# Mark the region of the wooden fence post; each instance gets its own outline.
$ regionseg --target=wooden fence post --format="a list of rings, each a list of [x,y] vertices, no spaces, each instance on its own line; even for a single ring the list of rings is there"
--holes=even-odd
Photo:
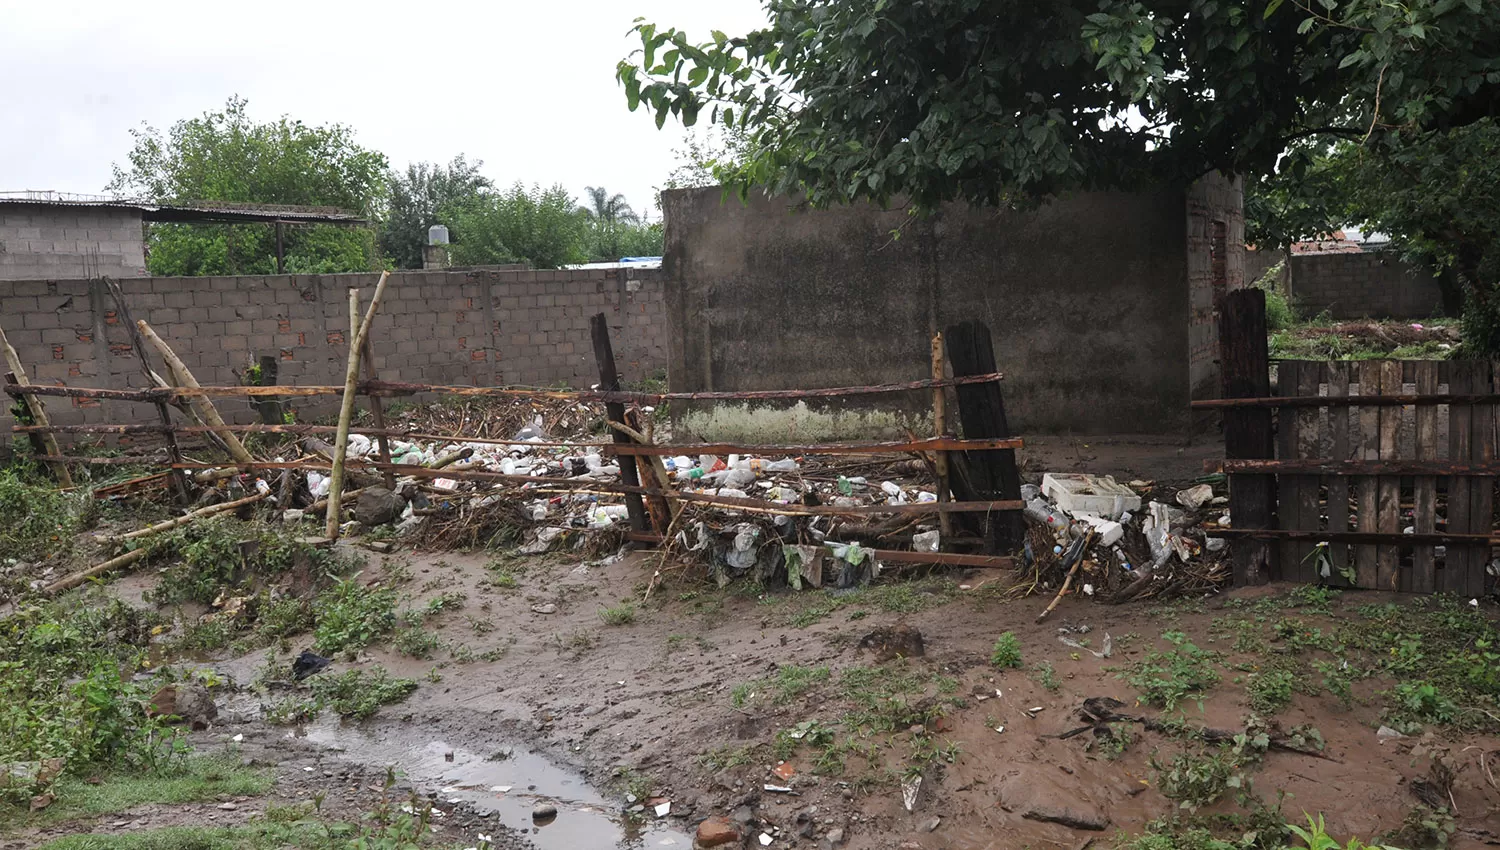
[[[955,452],[950,458],[954,473],[951,483],[960,502],[986,499],[1020,501],[1020,477],[1013,449]],[[966,439],[1011,437],[999,383],[990,382],[958,385],[957,398],[961,424]],[[949,361],[955,377],[993,373],[996,367],[990,331],[982,322],[970,321],[950,326],[944,333]],[[982,516],[986,552],[1016,551],[1023,545],[1025,528],[1022,514],[1016,510]]]
[[[1228,292],[1220,303],[1218,330],[1224,398],[1264,398],[1270,396],[1269,354],[1265,310],[1265,292],[1254,287]],[[1274,459],[1272,412],[1268,407],[1225,408],[1224,413],[1225,458],[1230,459]],[[1236,473],[1230,476],[1230,515],[1234,529],[1264,529],[1274,527],[1276,495],[1273,475]],[[1266,541],[1246,538],[1232,541],[1231,551],[1234,585],[1239,586],[1264,584],[1277,574],[1272,548]]]
[[[621,389],[605,314],[599,313],[591,317],[591,333],[593,346],[600,377],[599,390],[603,392],[612,392]],[[647,525],[645,507],[640,494],[625,494],[625,499],[630,527],[633,532],[645,532]],[[635,488],[641,485],[634,456],[620,456],[619,460],[622,482]],[[606,406],[606,416],[609,421],[625,424],[624,405],[619,402],[608,402]],[[626,434],[611,427],[613,441],[617,443],[629,443],[633,440]]]

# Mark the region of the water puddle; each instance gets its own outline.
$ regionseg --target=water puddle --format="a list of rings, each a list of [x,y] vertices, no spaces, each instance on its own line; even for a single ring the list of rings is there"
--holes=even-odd
[[[648,823],[633,823],[624,818],[618,802],[604,798],[580,776],[538,755],[519,748],[504,748],[502,758],[453,746],[442,740],[409,743],[398,736],[341,726],[336,720],[322,720],[293,733],[342,753],[345,759],[371,765],[393,765],[417,787],[438,793],[439,800],[470,802],[477,811],[493,812],[498,821],[522,834],[541,850],[587,850],[625,847],[690,849],[692,838],[680,830],[681,822],[674,819],[657,820],[651,811],[643,813]],[[559,815],[544,826],[533,823],[532,812],[539,803],[555,804]]]

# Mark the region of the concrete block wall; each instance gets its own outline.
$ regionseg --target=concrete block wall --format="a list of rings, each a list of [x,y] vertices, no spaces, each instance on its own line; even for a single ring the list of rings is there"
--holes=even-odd
[[[1290,259],[1290,291],[1295,307],[1301,315],[1310,316],[1325,312],[1335,319],[1373,318],[1418,319],[1443,315],[1443,299],[1438,280],[1430,270],[1408,263],[1395,252],[1371,251],[1354,253],[1295,254]]]
[[[1242,184],[1239,178],[1230,179],[1218,174],[1211,174],[1194,183],[1187,193],[1187,219],[1186,252],[1189,298],[1188,334],[1189,380],[1192,398],[1212,398],[1220,395],[1216,298],[1219,294],[1246,286]],[[1217,229],[1215,223],[1222,223],[1222,281],[1213,256]]]
[[[598,381],[588,319],[599,311],[608,315],[618,368],[627,381],[664,373],[668,356],[661,274],[653,269],[554,271],[399,272],[393,275],[371,334],[376,373],[384,380],[450,385],[588,386]],[[244,369],[265,354],[278,357],[280,385],[342,385],[348,354],[348,288],[360,287],[366,306],[378,278],[374,275],[129,278],[120,281],[133,317],[147,320],[205,385],[239,385]],[[125,389],[146,386],[127,331],[100,279],[0,281],[0,323],[37,383]],[[51,399],[47,405],[55,424],[155,422],[154,407],[126,402]],[[336,411],[337,396],[290,400],[304,420]],[[257,421],[252,407],[243,400],[217,402],[225,416],[237,422]],[[0,427],[11,425],[8,413],[2,413]]]
[[[136,209],[17,203],[0,203],[0,280],[65,279],[104,275],[117,278],[145,275],[142,213]]]

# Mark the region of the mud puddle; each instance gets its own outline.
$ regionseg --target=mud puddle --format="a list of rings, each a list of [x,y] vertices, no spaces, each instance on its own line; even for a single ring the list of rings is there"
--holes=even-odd
[[[368,765],[395,766],[411,783],[425,791],[435,792],[441,802],[470,804],[477,812],[491,812],[499,822],[523,835],[540,850],[581,850],[629,847],[691,848],[692,841],[676,819],[658,819],[650,809],[640,815],[650,822],[634,823],[620,811],[621,803],[604,798],[579,775],[527,750],[511,747],[484,754],[439,740],[414,741],[410,728],[393,733],[344,727],[336,720],[322,720],[290,733],[339,753],[343,759]],[[533,809],[544,802],[557,806],[558,816],[544,825],[533,821]]]

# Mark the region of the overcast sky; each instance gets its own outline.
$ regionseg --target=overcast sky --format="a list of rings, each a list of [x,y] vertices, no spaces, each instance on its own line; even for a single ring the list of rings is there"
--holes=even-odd
[[[384,152],[395,168],[420,160],[446,162],[459,152],[484,161],[484,173],[499,184],[560,182],[579,196],[588,184],[623,193],[638,210],[653,206],[653,192],[672,167],[682,131],[671,123],[661,132],[643,112],[630,113],[613,75],[615,64],[639,43],[627,34],[638,15],[705,40],[710,29],[742,34],[765,20],[758,0],[439,0],[432,2],[265,0],[248,5],[207,2],[0,2],[0,190],[42,189],[99,194],[132,145],[128,130],[144,121],[164,130],[175,121],[221,107],[234,93],[248,99],[252,117],[267,121],[286,114],[310,124],[343,123],[355,128],[360,144]]]

